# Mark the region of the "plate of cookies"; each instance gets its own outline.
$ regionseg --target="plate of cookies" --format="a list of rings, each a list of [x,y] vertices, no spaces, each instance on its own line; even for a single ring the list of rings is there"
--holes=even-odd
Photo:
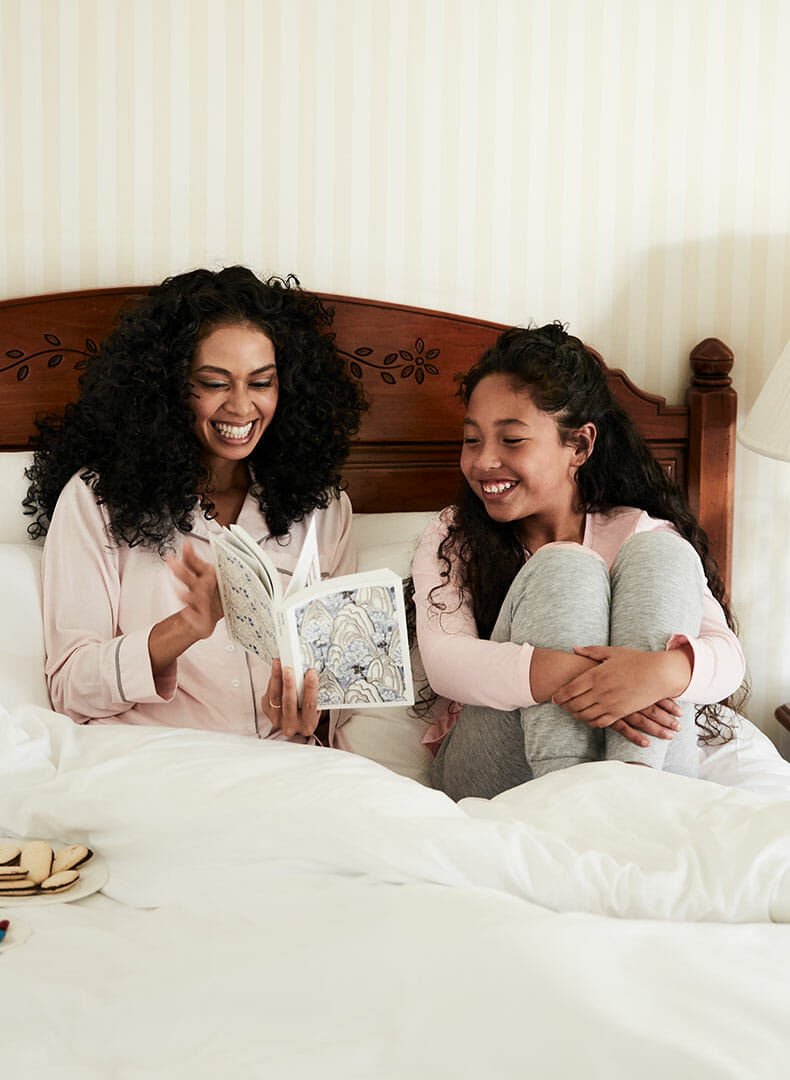
[[[0,839],[0,902],[8,906],[17,902],[26,906],[77,900],[98,891],[106,882],[108,875],[106,863],[86,846],[79,844],[63,844],[47,840],[10,839]]]

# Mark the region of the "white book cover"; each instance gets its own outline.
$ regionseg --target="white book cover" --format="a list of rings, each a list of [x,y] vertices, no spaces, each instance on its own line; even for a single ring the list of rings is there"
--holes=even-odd
[[[211,538],[227,631],[234,641],[269,664],[277,657],[294,669],[300,698],[305,671],[313,667],[319,674],[319,709],[363,705],[384,707],[414,703],[401,576],[386,568],[321,580],[314,521],[308,533],[290,584],[283,594],[278,571],[270,558],[240,526],[234,525]]]

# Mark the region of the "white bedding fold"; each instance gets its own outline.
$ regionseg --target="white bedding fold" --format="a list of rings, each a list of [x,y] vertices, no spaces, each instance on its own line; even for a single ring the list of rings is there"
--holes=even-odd
[[[560,911],[686,921],[790,921],[790,802],[614,763],[580,766],[525,785],[491,801],[465,800],[460,804],[369,761],[341,752],[192,731],[126,727],[83,727],[46,710],[30,706],[0,711],[0,829],[14,835],[53,837],[94,846],[109,862],[110,874],[104,893],[131,906],[159,906],[216,886],[218,873],[229,888],[263,877],[339,874],[390,882],[439,884],[459,888],[484,888]]]

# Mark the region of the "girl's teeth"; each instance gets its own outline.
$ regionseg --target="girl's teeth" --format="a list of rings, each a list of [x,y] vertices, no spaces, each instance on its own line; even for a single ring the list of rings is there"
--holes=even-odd
[[[504,482],[500,483],[494,483],[484,484],[483,487],[484,492],[488,494],[500,494],[510,489],[515,485],[511,482]]]
[[[242,426],[233,425],[216,422],[215,427],[222,436],[229,439],[236,439],[241,440],[245,438],[250,434],[253,425],[252,422]]]

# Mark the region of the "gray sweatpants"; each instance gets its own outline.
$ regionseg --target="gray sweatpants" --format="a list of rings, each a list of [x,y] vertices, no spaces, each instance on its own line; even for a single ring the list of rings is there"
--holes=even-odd
[[[701,562],[691,546],[671,532],[655,531],[635,534],[621,546],[610,574],[603,560],[589,549],[576,544],[548,545],[538,550],[519,571],[507,594],[491,637],[495,641],[530,642],[533,646],[572,652],[574,645],[615,645],[660,652],[674,632],[697,637],[702,617],[705,580]],[[545,773],[583,762],[605,760],[639,762],[675,773],[696,776],[699,767],[694,705],[685,702],[680,731],[670,740],[650,737],[650,746],[642,749],[611,729],[593,729],[550,702],[506,712],[482,706],[465,706],[440,746],[432,767],[431,782],[456,800],[469,796],[489,798]]]

